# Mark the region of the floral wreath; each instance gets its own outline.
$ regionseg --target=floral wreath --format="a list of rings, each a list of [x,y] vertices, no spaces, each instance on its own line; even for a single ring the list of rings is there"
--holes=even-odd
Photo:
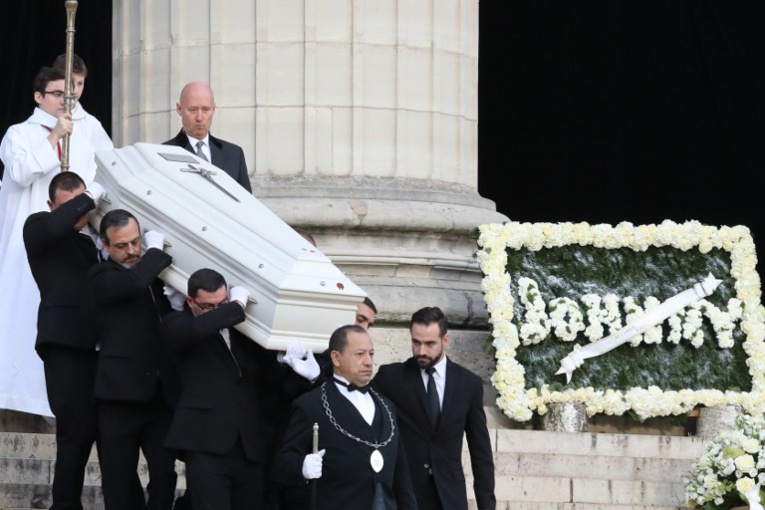
[[[631,410],[641,419],[657,416],[682,414],[699,405],[712,406],[736,404],[751,414],[765,413],[765,310],[761,303],[760,279],[756,271],[756,256],[754,243],[748,228],[741,226],[718,228],[691,221],[680,224],[667,220],[660,224],[634,226],[626,221],[617,225],[590,225],[586,223],[511,223],[482,225],[479,230],[477,259],[484,275],[482,286],[488,308],[497,363],[492,382],[499,394],[497,404],[509,418],[527,422],[535,411],[544,415],[548,404],[569,402],[584,403],[589,416],[601,413],[619,415]],[[663,390],[655,385],[645,388],[635,387],[624,390],[587,387],[554,391],[546,384],[538,388],[526,388],[525,370],[515,357],[522,341],[514,315],[515,299],[511,292],[511,277],[507,270],[508,250],[538,251],[544,248],[557,248],[569,245],[589,246],[606,249],[628,248],[637,251],[644,251],[651,247],[671,247],[684,251],[695,249],[704,254],[715,248],[727,251],[730,256],[730,275],[735,281],[736,298],[741,302],[740,328],[746,336],[742,346],[747,357],[746,361],[752,381],[752,391],[705,389]]]

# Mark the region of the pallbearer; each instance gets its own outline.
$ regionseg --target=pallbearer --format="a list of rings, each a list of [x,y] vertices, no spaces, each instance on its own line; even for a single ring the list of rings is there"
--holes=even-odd
[[[160,338],[160,317],[169,312],[170,304],[165,298],[162,281],[157,278],[158,274],[172,264],[172,257],[164,251],[164,235],[156,231],[142,231],[135,217],[127,210],[115,209],[104,215],[99,226],[100,238],[110,258],[105,262],[91,267],[87,276],[89,297],[94,306],[97,340],[100,346],[94,386],[98,417],[98,448],[105,510],[133,510],[137,509],[172,510],[176,485],[175,459],[173,454],[163,446],[179,391],[177,378]],[[139,450],[143,453],[149,471],[148,498],[146,502],[137,473]]]
[[[399,438],[395,409],[391,401],[369,388],[368,384],[372,377],[374,349],[371,338],[361,326],[349,325],[337,329],[330,338],[329,349],[333,367],[333,378],[295,401],[292,415],[283,446],[277,458],[277,476],[285,483],[304,486],[307,480],[315,480],[317,494],[316,510],[350,508],[381,510],[405,510],[417,508],[402,443]],[[321,431],[317,453],[312,453],[313,423],[317,423]]]
[[[41,296],[37,323],[38,327],[36,350],[44,362],[49,404],[56,417],[56,460],[52,491],[52,510],[82,509],[81,498],[85,470],[97,432],[97,417],[93,397],[93,383],[97,360],[96,337],[91,310],[86,294],[86,275],[88,270],[100,261],[95,231],[88,224],[88,212],[96,208],[104,190],[95,182],[86,190],[84,182],[74,171],[56,174],[49,187],[50,211],[36,213],[28,217],[24,227],[24,237],[29,263]]]

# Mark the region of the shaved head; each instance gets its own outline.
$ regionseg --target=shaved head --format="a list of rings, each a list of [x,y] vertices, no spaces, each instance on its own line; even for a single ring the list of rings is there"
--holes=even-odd
[[[212,90],[207,83],[199,82],[190,82],[184,86],[181,92],[179,100],[176,106],[178,114],[181,118],[184,131],[191,137],[202,140],[208,135],[215,110],[215,102]]]

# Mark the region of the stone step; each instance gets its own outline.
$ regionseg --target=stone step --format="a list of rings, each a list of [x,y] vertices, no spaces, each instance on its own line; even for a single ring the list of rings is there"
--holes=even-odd
[[[593,437],[599,445],[600,455],[594,455],[591,451],[584,454],[563,453],[569,451],[580,451],[584,449],[572,446],[581,434],[539,433],[532,431],[518,431],[518,437],[529,437],[528,441],[514,441],[526,450],[495,451],[495,466],[497,476],[519,477],[524,476],[567,477],[578,472],[577,477],[592,479],[663,481],[690,469],[691,459],[685,458],[680,459],[659,457],[630,456],[630,449],[626,447],[624,455],[615,455],[610,441],[602,434],[586,437],[592,446]],[[55,455],[55,439],[50,434],[0,433],[0,465],[4,468],[0,475],[0,482],[23,482],[27,472],[40,473],[43,469],[41,462],[47,460],[46,469],[51,469]],[[95,479],[100,479],[95,448],[91,455],[91,464],[88,469]],[[547,449],[556,437],[562,444],[554,449],[557,453],[539,453],[534,450]],[[640,446],[646,449],[646,443],[657,443],[665,440],[641,435]],[[20,479],[4,480],[12,473],[19,473]],[[469,467],[469,457],[466,450],[463,463]],[[26,465],[22,463],[25,458],[31,461]],[[700,442],[691,441],[695,445],[704,445]],[[550,435],[555,437],[549,440],[543,440]]]
[[[685,508],[682,477],[690,467],[692,460],[703,450],[705,442],[695,437],[612,434],[578,434],[517,429],[491,429],[490,433],[495,450],[496,488],[499,510],[676,510]],[[50,485],[55,467],[55,440],[53,434],[12,433],[0,433],[0,509],[43,508],[50,504]],[[94,449],[86,474],[86,489],[83,498],[86,508],[100,508],[100,470]],[[468,483],[468,494],[472,495],[469,455],[466,447],[463,457]],[[179,492],[185,488],[184,466],[180,461],[177,465]],[[143,483],[147,483],[148,475],[145,463],[141,462],[138,470]]]
[[[50,485],[42,484],[3,484],[0,488],[0,509],[5,510],[32,510],[47,509],[52,505],[51,490]],[[100,486],[84,485],[81,500],[83,508],[89,510],[104,510],[103,498]],[[180,496],[184,491],[178,490],[175,495]]]
[[[48,434],[49,433],[55,433],[55,419],[21,412],[0,409],[0,432],[15,432],[38,433]]]
[[[52,505],[51,490],[51,486],[46,484],[3,483],[0,493],[0,507],[4,510],[19,509],[39,509],[48,508]],[[100,486],[84,485],[81,499],[83,508],[91,510],[104,510],[102,495]]]
[[[595,433],[577,433],[504,429],[492,429],[495,452],[519,452],[549,454],[560,454],[642,458],[651,457],[667,459],[694,459],[702,452],[706,444],[704,439],[693,436],[673,436]]]
[[[41,484],[52,483],[55,467],[55,461],[47,459],[30,459],[0,458],[0,484],[12,483],[27,484]],[[100,486],[101,482],[100,466],[97,461],[92,461],[87,464],[84,479],[84,484],[90,486]],[[149,479],[147,463],[140,457],[137,470],[141,484],[145,487]],[[176,461],[175,471],[178,475],[177,488],[185,490],[185,466],[181,461]]]
[[[51,433],[31,433],[9,432],[0,432],[0,458],[14,458],[55,459],[56,453],[55,435]],[[94,447],[90,459],[92,462],[97,460],[96,452]]]
[[[508,502],[507,510],[559,510],[685,510],[683,475],[690,469],[692,461],[705,449],[705,440],[694,437],[617,434],[603,433],[593,434],[504,429],[492,430],[495,451],[496,491],[498,500]],[[463,452],[463,463],[467,468],[469,495],[472,481],[468,454]]]
[[[529,476],[519,477],[497,476],[495,492],[498,500],[534,503],[565,503],[576,502],[580,504],[661,506],[678,507],[684,506],[684,488],[681,478],[664,482],[654,482],[619,480],[598,480],[570,477],[543,477]]]
[[[681,506],[629,505],[599,504],[577,503],[549,503],[527,502],[497,502],[497,510],[688,510],[685,505]],[[478,510],[473,501],[469,502],[469,510]]]
[[[644,457],[628,457],[534,453],[522,452],[494,452],[494,459],[496,476],[518,477],[523,476],[569,477],[574,476],[587,479],[627,480],[661,482],[674,478],[679,473],[684,473],[690,469],[692,460],[688,459],[671,459]],[[462,464],[469,464],[469,458],[466,454]]]
[[[520,429],[489,429],[494,451],[501,453],[516,453],[521,452],[537,454],[632,458],[694,459],[702,452],[706,444],[705,440],[696,437],[639,435],[602,433],[596,434],[540,431]],[[55,459],[55,435],[46,433],[0,432],[0,457],[37,458]]]

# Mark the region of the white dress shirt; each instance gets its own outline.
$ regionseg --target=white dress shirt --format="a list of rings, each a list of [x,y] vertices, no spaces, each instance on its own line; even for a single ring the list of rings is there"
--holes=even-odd
[[[195,154],[197,150],[197,144],[199,141],[203,142],[202,151],[207,159],[208,162],[212,162],[211,154],[209,144],[209,134],[205,136],[204,140],[199,140],[195,138],[187,135],[190,144]]]
[[[349,400],[359,412],[367,423],[371,425],[374,419],[376,408],[371,394],[358,391],[349,391],[347,387],[337,382],[333,382],[343,396]],[[348,383],[347,379],[336,374],[333,377],[342,381]]]
[[[434,366],[435,371],[433,373],[435,383],[439,398],[440,407],[443,408],[443,402],[445,386],[446,370],[447,357],[444,354],[441,359]],[[425,370],[421,369],[421,375],[426,392],[427,393],[428,380],[429,376]]]

